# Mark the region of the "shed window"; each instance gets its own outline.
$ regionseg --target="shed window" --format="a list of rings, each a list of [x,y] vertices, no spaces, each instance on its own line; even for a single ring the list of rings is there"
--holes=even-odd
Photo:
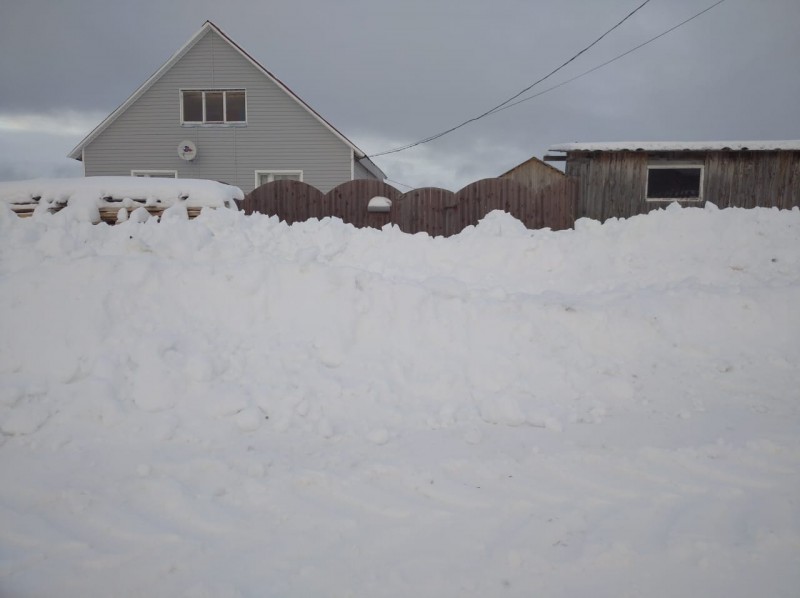
[[[690,165],[671,165],[667,166],[648,166],[648,173],[646,199],[655,201],[662,200],[674,201],[679,200],[700,200],[702,196],[703,167]]]
[[[181,97],[181,116],[183,124],[237,124],[246,123],[246,90],[183,90]]]

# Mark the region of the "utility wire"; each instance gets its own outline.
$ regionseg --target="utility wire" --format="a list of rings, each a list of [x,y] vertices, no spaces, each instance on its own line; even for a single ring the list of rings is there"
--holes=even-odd
[[[379,156],[402,151],[433,140],[479,119],[513,107],[524,102],[538,97],[594,72],[618,60],[655,41],[699,17],[725,2],[725,0],[718,1],[687,19],[668,29],[656,36],[613,58],[582,73],[533,95],[524,98],[513,103],[509,103],[521,94],[516,95],[505,102],[481,115],[465,122],[447,131],[400,148],[375,154],[370,157]],[[525,89],[522,93],[531,89],[538,82]]]
[[[496,109],[491,114],[505,110],[554,90],[596,71],[655,41],[682,26],[699,17],[724,2],[726,0],[718,0],[717,2],[698,13],[654,37],[617,56],[586,71],[560,83],[535,94],[524,98],[512,103]]]
[[[485,117],[494,112],[500,109],[528,91],[540,83],[544,81],[568,65],[597,44],[608,35],[620,26],[652,0],[646,0],[629,13],[621,20],[590,44],[559,66],[543,77],[528,86],[506,100],[483,113],[446,130],[413,143],[400,147],[369,155],[369,158],[400,152],[411,148],[434,140],[439,138],[473,122]]]

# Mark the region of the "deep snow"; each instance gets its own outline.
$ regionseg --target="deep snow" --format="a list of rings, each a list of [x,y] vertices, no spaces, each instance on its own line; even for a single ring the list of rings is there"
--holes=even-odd
[[[198,219],[94,226],[44,214],[24,220],[0,211],[0,596],[797,596],[800,573],[800,211],[671,208],[624,221],[578,221],[575,231],[529,231],[507,215],[492,212],[480,225],[450,239],[355,228],[330,219],[288,226],[273,219],[225,210],[205,211]]]

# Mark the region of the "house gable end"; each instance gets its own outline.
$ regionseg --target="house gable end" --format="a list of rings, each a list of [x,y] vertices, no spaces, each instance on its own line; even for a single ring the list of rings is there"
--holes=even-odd
[[[353,150],[337,135],[314,116],[226,40],[211,29],[199,38],[142,93],[83,149],[86,176],[130,174],[134,170],[175,170],[180,178],[206,178],[235,185],[247,191],[254,187],[256,171],[303,171],[306,182],[325,190],[352,178],[351,169]],[[218,124],[182,123],[181,100],[182,90],[243,89],[246,97],[246,120],[242,123]],[[193,160],[185,161],[178,156],[177,148],[184,139],[193,142],[198,150]]]
[[[83,160],[82,151],[123,114],[194,48],[198,42],[211,32],[238,53],[260,73],[280,89],[310,115],[326,128],[352,151],[357,159],[367,155],[357,147],[340,132],[309,106],[276,77],[268,71],[210,21],[206,21],[199,31],[127,99],[94,129],[69,153],[68,157],[78,160]]]

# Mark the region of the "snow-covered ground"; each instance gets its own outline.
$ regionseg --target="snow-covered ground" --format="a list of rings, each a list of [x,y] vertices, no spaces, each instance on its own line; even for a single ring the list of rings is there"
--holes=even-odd
[[[204,212],[198,219],[96,226],[45,214],[26,219],[0,213],[0,596],[594,596],[797,596],[800,585],[800,211],[672,208],[623,221],[578,221],[575,231],[528,231],[507,215],[492,213],[478,226],[449,239],[349,227],[334,219],[288,226],[273,219],[226,210]]]

